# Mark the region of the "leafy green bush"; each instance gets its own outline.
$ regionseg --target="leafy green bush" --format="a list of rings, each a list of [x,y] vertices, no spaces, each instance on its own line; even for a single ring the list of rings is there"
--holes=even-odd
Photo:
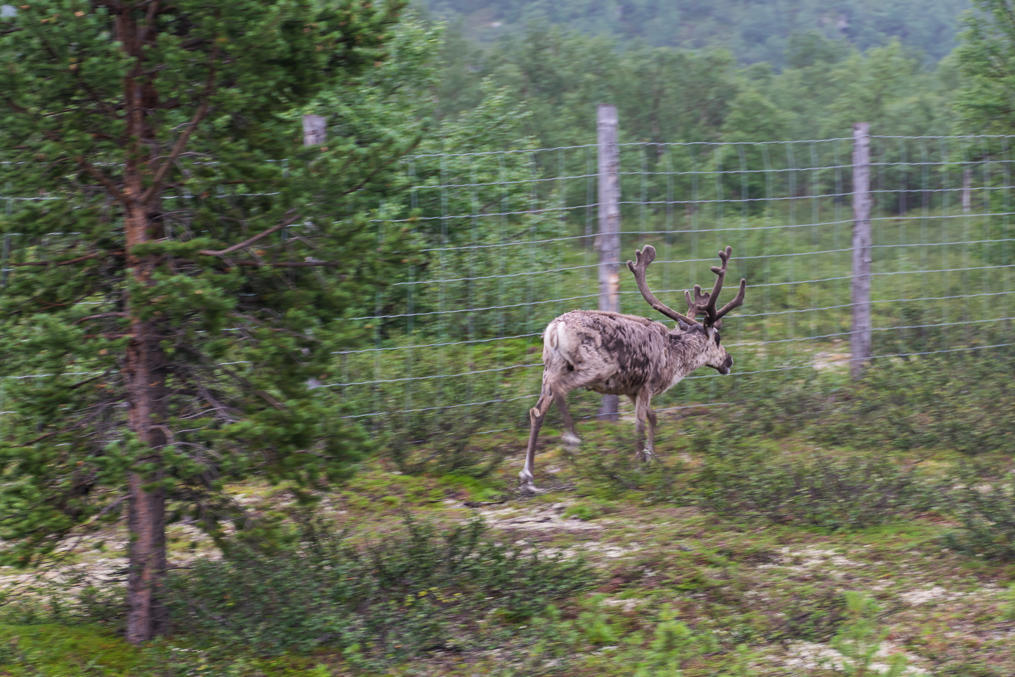
[[[862,528],[890,521],[908,512],[926,507],[929,502],[928,487],[910,470],[903,470],[892,460],[876,457],[852,456],[844,458],[823,454],[803,458],[774,456],[770,451],[750,448],[743,444],[708,458],[693,484],[700,506],[725,516],[740,518],[761,518],[772,522],[819,526],[831,530]]]
[[[846,619],[846,603],[841,591],[836,585],[826,584],[803,584],[783,589],[777,589],[779,594],[771,598],[769,609],[779,610],[775,613],[766,613],[768,624],[763,629],[763,635],[767,641],[786,641],[801,640],[816,642],[825,642],[832,638]]]
[[[952,490],[951,497],[954,512],[962,524],[962,529],[945,535],[945,541],[948,546],[960,551],[980,557],[1003,561],[1015,561],[1015,471],[995,482],[983,482],[972,473],[967,472],[958,488]]]
[[[826,401],[822,411],[812,412],[811,417],[816,420],[812,435],[819,442],[872,448],[887,447],[904,450],[925,447],[950,448],[970,455],[1015,447],[1015,387],[1010,376],[1015,370],[1015,351],[991,350],[988,356],[973,355],[942,357],[927,356],[914,360],[895,362],[883,360],[871,367],[859,383],[843,388]]]
[[[759,435],[784,437],[815,421],[815,415],[826,407],[831,387],[816,370],[808,368],[765,373],[763,378],[747,378],[739,385],[735,395],[735,406],[715,408],[704,421],[705,429],[720,441]]]
[[[860,677],[874,673],[892,677],[899,677],[906,673],[907,661],[903,654],[895,654],[890,657],[887,672],[874,667],[875,660],[889,631],[878,627],[877,621],[880,609],[876,601],[865,593],[854,591],[846,591],[844,595],[847,613],[847,620],[832,641],[832,646],[844,657],[840,665],[828,665],[838,674]]]
[[[613,433],[610,446],[589,441],[578,451],[565,449],[562,455],[576,471],[580,473],[591,483],[594,494],[598,499],[615,500],[623,498],[628,492],[637,491],[649,502],[680,502],[685,493],[682,488],[686,482],[685,466],[680,461],[667,458],[660,462],[643,463],[638,460],[631,443],[633,430],[621,430],[627,424],[621,423]],[[581,515],[575,515],[581,519],[591,518]]]
[[[468,635],[470,642],[483,642],[483,631],[476,628],[477,620],[493,612],[509,622],[536,615],[551,600],[561,598],[590,584],[590,571],[583,562],[525,552],[520,546],[498,544],[485,537],[485,525],[477,520],[438,534],[433,526],[406,519],[405,532],[364,548],[354,548],[346,534],[317,533],[290,550],[270,555],[248,551],[223,561],[204,561],[171,577],[170,605],[176,626],[206,645],[272,654],[291,650],[303,652],[319,647],[340,648],[351,662],[374,666],[434,649],[452,649]]]
[[[972,455],[1015,447],[1015,387],[1009,375],[1015,371],[1015,351],[995,349],[904,358],[876,359],[859,381],[849,381],[844,373],[820,373],[812,369],[796,369],[764,374],[765,378],[748,378],[726,397],[733,405],[713,408],[706,420],[689,419],[685,432],[693,439],[696,452],[722,448],[728,441],[761,436],[769,438],[801,433],[818,444],[863,449],[949,449]],[[980,343],[1003,343],[999,334],[981,333],[974,338]],[[881,351],[916,350],[919,345],[892,345]]]
[[[719,637],[709,630],[695,627],[680,619],[676,610],[666,604],[655,613],[644,612],[635,617],[619,612],[616,606],[607,606],[604,595],[596,594],[582,601],[582,609],[575,618],[567,618],[554,606],[548,606],[543,613],[533,619],[530,631],[533,639],[521,671],[525,674],[621,674],[648,677],[658,675],[681,675],[683,670],[705,656],[712,658],[720,671],[715,674],[734,675],[750,674],[746,667],[749,657],[745,646],[729,647],[730,651],[719,651],[722,647]]]

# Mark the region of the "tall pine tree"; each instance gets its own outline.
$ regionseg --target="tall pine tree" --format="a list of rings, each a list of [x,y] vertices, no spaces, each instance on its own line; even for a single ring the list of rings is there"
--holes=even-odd
[[[72,530],[114,518],[125,507],[129,532],[127,638],[138,643],[168,630],[162,587],[166,566],[165,525],[185,515],[219,534],[221,521],[241,515],[222,488],[226,480],[256,476],[314,486],[347,472],[367,441],[342,415],[339,399],[307,385],[326,372],[334,350],[352,345],[365,329],[350,320],[372,306],[376,287],[395,278],[409,244],[406,235],[389,227],[382,237],[369,221],[382,198],[396,186],[394,161],[414,143],[412,124],[359,138],[334,129],[326,143],[301,148],[300,116],[322,91],[354,97],[384,61],[401,0],[236,0],[28,0],[0,20],[0,188],[19,199],[0,223],[5,271],[0,297],[4,414],[0,420],[0,544],[8,558],[27,560],[52,548]]]

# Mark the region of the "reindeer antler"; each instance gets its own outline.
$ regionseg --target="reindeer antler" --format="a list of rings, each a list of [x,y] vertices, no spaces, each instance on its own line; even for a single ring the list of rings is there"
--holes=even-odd
[[[715,308],[718,295],[722,288],[727,270],[727,265],[732,253],[732,248],[728,246],[723,250],[719,250],[718,255],[722,262],[722,266],[711,266],[711,270],[717,277],[712,292],[703,295],[700,285],[694,285],[694,294],[692,299],[691,292],[684,292],[688,305],[688,313],[694,316],[700,313],[704,315],[704,326],[720,327],[723,316],[743,303],[745,297],[746,279],[741,279],[738,294],[717,312]]]
[[[636,251],[636,262],[627,261],[627,266],[634,275],[639,290],[644,298],[654,309],[672,319],[692,325],[718,328],[721,324],[721,318],[744,302],[746,287],[746,279],[741,279],[738,294],[719,310],[715,308],[717,299],[723,285],[728,263],[732,253],[732,249],[729,245],[718,253],[722,266],[712,266],[711,270],[717,277],[711,293],[703,293],[700,285],[695,284],[692,291],[685,291],[685,296],[688,306],[687,315],[682,314],[665,305],[649,290],[646,280],[646,269],[656,257],[656,249],[651,245],[645,245],[643,249]],[[695,319],[698,314],[705,315],[702,323]]]
[[[644,298],[654,309],[672,319],[694,325],[700,324],[692,316],[688,317],[670,308],[659,301],[649,289],[646,282],[646,270],[649,264],[655,259],[656,251],[652,245],[645,245],[643,249],[636,251],[636,262],[627,261],[627,265],[633,274],[639,290]]]

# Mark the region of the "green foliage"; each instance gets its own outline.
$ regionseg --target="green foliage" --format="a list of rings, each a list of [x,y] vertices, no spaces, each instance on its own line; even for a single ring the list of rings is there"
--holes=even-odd
[[[846,444],[858,448],[886,448],[904,450],[932,447],[952,449],[971,455],[1012,449],[1015,441],[1015,393],[1008,375],[1015,366],[1015,353],[992,350],[989,360],[971,356],[945,357],[930,356],[911,361],[880,361],[867,371],[859,383],[835,392],[822,403],[815,403],[822,413],[821,425],[815,428],[814,436],[817,441],[832,444]]]
[[[589,500],[584,501],[570,505],[562,512],[562,517],[577,519],[585,521],[591,521],[612,513],[616,512],[617,508],[614,504],[601,501]]]
[[[529,650],[525,667],[534,672],[588,669],[598,674],[629,674],[641,677],[678,676],[696,660],[707,655],[717,659],[720,646],[717,637],[709,631],[697,628],[680,619],[678,613],[671,606],[663,606],[657,613],[634,620],[617,612],[605,603],[605,596],[598,594],[583,600],[581,609],[574,618],[567,618],[554,606],[547,607],[542,614],[532,620],[535,642]],[[736,647],[712,666],[729,675],[746,675],[747,651],[742,647]]]
[[[930,489],[913,471],[901,469],[894,460],[881,457],[854,456],[843,458],[826,453],[795,457],[779,457],[762,447],[755,448],[747,442],[734,442],[709,456],[694,482],[701,506],[727,517],[743,519],[759,518],[782,524],[812,525],[830,530],[858,529],[894,520],[928,505]]]
[[[984,480],[981,474],[969,468],[959,480],[961,485],[951,491],[952,509],[961,523],[961,528],[946,535],[944,540],[949,547],[982,558],[1004,561],[1015,561],[1015,472],[992,481]]]
[[[962,129],[1006,134],[1011,133],[1015,122],[1012,112],[1012,102],[1015,98],[1015,79],[1010,65],[1015,62],[1015,5],[1009,0],[972,0],[976,10],[965,17],[966,30],[962,36],[962,42],[956,52],[958,65],[963,77],[956,98],[956,109]]]
[[[762,631],[769,640],[825,642],[835,636],[847,618],[846,603],[839,589],[829,582],[822,582],[812,585],[793,586],[779,591],[784,594],[773,600],[773,606],[778,612],[770,615],[777,617]]]
[[[955,62],[958,73],[954,103],[956,118],[955,127],[967,133],[1010,134],[1015,127],[1015,36],[1015,5],[1009,0],[973,0],[975,10],[965,17],[966,30],[955,53]],[[993,225],[991,236],[1003,242],[990,259],[1002,264],[1010,260],[1010,245],[1004,240],[1011,239],[1015,230],[1008,219],[997,219]],[[1007,149],[1007,138],[981,145],[972,159],[996,155]],[[1007,198],[1003,190],[995,190],[988,200],[989,207],[996,212],[1004,208]],[[999,177],[986,177],[983,181],[992,187],[1000,187],[1004,180]]]
[[[162,677],[230,677],[308,675],[329,676],[337,673],[312,659],[292,656],[275,659],[250,657],[241,654],[225,655],[167,641],[157,641],[140,648],[132,646],[103,627],[92,624],[72,625],[47,623],[27,625],[0,624],[0,667],[5,675],[31,677],[42,675],[49,677],[123,677],[153,676]]]
[[[1015,583],[1011,583],[1008,587],[1006,603],[1002,609],[1002,613],[1005,620],[1010,621],[1015,621]]]
[[[847,618],[840,631],[832,641],[832,645],[845,659],[837,671],[843,674],[858,677],[871,674],[875,660],[888,631],[880,629],[877,624],[877,619],[880,609],[876,601],[865,593],[854,591],[847,591],[844,595],[846,604]],[[879,670],[877,674],[893,677],[899,677],[907,672],[907,661],[904,655],[896,654],[890,657],[887,671]]]
[[[94,625],[82,625],[74,627],[49,623],[28,625],[0,624],[0,669],[7,675],[46,675],[54,677],[99,676],[103,675],[122,676],[141,674],[146,667],[142,656],[123,640]]]
[[[436,649],[464,648],[458,642],[481,643],[487,640],[482,633],[464,639],[461,631],[491,612],[513,622],[530,618],[550,602],[588,586],[591,574],[584,563],[524,552],[520,546],[501,545],[487,537],[483,523],[476,521],[438,533],[433,526],[407,519],[404,532],[362,549],[353,548],[349,535],[321,530],[293,548],[270,556],[249,551],[223,561],[200,561],[190,570],[171,576],[171,603],[180,627],[203,645],[274,654],[288,650],[308,651],[320,647],[342,650],[350,661],[376,666]]]
[[[824,446],[887,451],[954,450],[971,456],[1009,450],[1015,437],[1015,420],[1012,415],[1015,398],[1008,375],[1015,364],[1011,351],[993,350],[982,354],[928,355],[909,358],[875,360],[858,381],[848,380],[845,374],[821,373],[813,369],[779,372],[745,382],[736,393],[736,406],[718,408],[711,415],[711,426],[691,427],[697,451],[720,451],[727,441],[742,438],[780,438],[801,432],[811,441]],[[945,346],[946,337],[925,333],[915,337],[899,331],[897,336],[885,338],[886,345],[879,347],[876,352],[903,352],[936,345]],[[977,342],[992,343],[999,335],[985,332],[969,337]]]
[[[522,125],[541,147],[585,145],[594,136],[595,104],[607,102],[617,104],[622,140],[658,143],[720,141],[731,142],[848,137],[853,123],[867,120],[877,135],[948,133],[953,123],[950,104],[954,88],[954,66],[945,63],[936,73],[923,63],[917,53],[896,41],[853,47],[812,32],[799,34],[785,46],[788,64],[778,71],[767,64],[739,65],[733,54],[715,45],[692,50],[666,46],[632,46],[608,37],[592,37],[542,21],[509,35],[484,51],[465,46],[462,36],[452,28],[448,44],[459,45],[457,53],[441,58],[441,81],[455,83],[436,103],[439,116],[452,119],[476,105],[483,87],[494,87],[506,93],[527,115]],[[781,193],[798,178],[792,173],[737,175],[737,169],[790,169],[794,163],[782,148],[725,147],[681,149],[648,147],[636,168],[651,173],[646,177],[623,177],[622,192],[626,195],[667,191],[668,200],[700,190],[720,190],[720,197],[748,200],[746,213],[759,216],[769,206],[759,198]],[[879,205],[900,210],[910,190],[926,179],[920,169],[889,164],[884,170],[900,188],[878,194]],[[709,169],[726,171],[719,186],[697,185],[693,172]],[[886,142],[885,160],[904,161],[906,149]],[[830,193],[842,192],[832,172],[826,172],[828,182],[815,185]],[[840,166],[843,157],[812,158],[816,165]],[[566,172],[577,176],[588,169],[570,162]]]
[[[425,5],[438,15],[463,21],[471,34],[485,41],[516,32],[522,27],[536,22],[570,26],[585,33],[614,36],[625,42],[688,48],[719,45],[732,49],[742,62],[768,61],[779,64],[784,63],[786,47],[800,33],[816,33],[861,49],[885,43],[894,36],[904,39],[909,47],[926,52],[934,60],[946,54],[955,41],[955,25],[959,16],[969,5],[968,0],[938,0],[934,2],[895,0],[875,5],[857,0],[837,3],[833,6],[814,0],[796,0],[790,3],[741,3],[725,0],[709,3],[687,0],[662,3],[649,0],[630,0],[618,3],[591,3],[580,0],[517,0],[496,3],[480,0],[426,0]]]

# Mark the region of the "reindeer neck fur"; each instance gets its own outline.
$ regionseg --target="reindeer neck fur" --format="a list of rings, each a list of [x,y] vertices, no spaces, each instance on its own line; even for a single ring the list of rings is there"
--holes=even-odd
[[[544,334],[543,360],[547,370],[555,374],[567,390],[584,387],[601,393],[634,395],[645,388],[653,394],[665,392],[688,374],[708,362],[711,337],[701,328],[671,328],[660,322],[637,316],[610,312],[577,310],[561,315],[549,324]]]

